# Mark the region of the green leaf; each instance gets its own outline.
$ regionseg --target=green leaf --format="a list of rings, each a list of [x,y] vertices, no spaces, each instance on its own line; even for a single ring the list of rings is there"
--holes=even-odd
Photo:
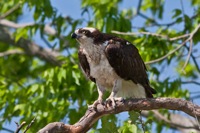
[[[120,127],[118,131],[121,133],[139,133],[141,132],[137,130],[137,126],[133,124],[132,124],[129,122],[124,122],[124,125],[121,127]]]
[[[72,76],[75,80],[75,83],[78,85],[80,85],[79,78],[80,78],[80,74],[79,73],[75,73],[75,71],[72,71]]]
[[[136,122],[138,119],[140,115],[140,113],[135,111],[130,111],[128,112],[129,116],[129,117],[132,123],[136,123]]]
[[[175,18],[181,15],[182,13],[183,12],[179,9],[175,9],[174,11],[173,9],[174,15],[173,14],[172,18]]]
[[[19,41],[20,38],[28,38],[28,29],[26,28],[20,28],[16,30],[15,35],[15,40],[16,42]]]

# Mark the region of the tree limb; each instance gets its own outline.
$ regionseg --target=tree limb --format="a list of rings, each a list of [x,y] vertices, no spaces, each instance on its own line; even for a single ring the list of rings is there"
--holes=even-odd
[[[159,34],[146,32],[132,33],[126,33],[115,31],[111,31],[114,33],[126,35],[130,35],[141,34],[150,35],[158,37],[161,37],[170,41],[172,41],[182,38],[189,37],[184,41],[179,45],[179,46],[175,48],[171,51],[165,55],[157,59],[146,62],[144,63],[146,64],[150,64],[155,63],[161,61],[165,59],[169,56],[173,54],[185,45],[186,45],[186,43],[190,41],[190,49],[192,49],[193,40],[192,42],[192,40],[194,36],[200,28],[200,24],[198,24],[196,28],[195,26],[195,28],[190,34],[186,34],[173,38],[168,38],[168,36],[161,35]],[[185,63],[185,65],[186,67],[187,63],[189,60],[191,53],[191,51],[190,53],[189,51],[188,58]]]
[[[195,119],[191,119],[178,114],[176,114],[170,113],[169,115],[165,116],[158,111],[156,110],[152,110],[152,114],[150,111],[142,111],[142,116],[147,117],[151,114],[152,115],[153,113],[153,117],[157,120],[161,122],[164,122],[165,124],[170,126],[171,128],[176,129],[182,132],[183,133],[191,133],[189,132],[194,131],[198,132],[200,131],[198,123]]]
[[[25,53],[21,50],[17,49],[11,49],[13,50],[9,50],[4,52],[0,52],[0,57],[6,56],[14,54],[23,54]]]
[[[143,110],[148,110],[159,109],[163,108],[166,109],[182,111],[191,116],[195,117],[200,118],[200,106],[193,104],[192,102],[181,99],[175,98],[151,98],[153,99],[147,98],[140,98],[136,99],[128,99],[121,102],[120,101],[116,101],[116,108],[108,107],[104,105],[98,104],[96,109],[88,109],[85,114],[78,122],[73,125],[65,125],[64,123],[60,122],[51,123],[46,126],[37,133],[46,133],[44,132],[54,133],[58,132],[63,133],[83,133],[88,131],[93,125],[96,121],[105,115],[112,114],[116,114],[125,111],[129,111],[136,110],[134,111]]]
[[[43,60],[48,62],[49,63],[54,65],[59,66],[63,63],[56,58],[61,55],[57,52],[47,48],[44,48],[40,46],[29,40],[21,38],[22,39],[18,39],[20,40],[16,42],[9,33],[10,32],[6,31],[3,27],[0,27],[0,42],[1,42],[15,46],[22,48],[27,55],[31,56],[35,56]]]

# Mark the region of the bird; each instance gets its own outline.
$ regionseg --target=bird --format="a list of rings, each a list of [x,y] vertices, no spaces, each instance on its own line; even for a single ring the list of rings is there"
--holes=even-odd
[[[115,108],[116,106],[116,101],[121,101],[126,98],[153,98],[153,94],[156,94],[156,90],[151,87],[149,81],[147,74],[147,70],[143,60],[142,59],[137,48],[130,42],[122,38],[116,36],[112,34],[103,33],[99,30],[95,28],[91,27],[86,27],[82,28],[78,28],[71,34],[71,38],[76,39],[79,44],[78,55],[80,66],[86,77],[96,84],[98,92],[98,97],[96,101],[88,107],[96,108],[98,104],[102,104],[104,102],[103,97],[106,90],[111,92],[109,96],[106,100],[107,103],[111,103],[111,106]]]

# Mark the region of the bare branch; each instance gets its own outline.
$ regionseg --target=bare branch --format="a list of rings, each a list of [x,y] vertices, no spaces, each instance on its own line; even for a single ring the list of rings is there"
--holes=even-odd
[[[36,118],[34,118],[31,122],[26,128],[23,133],[26,133],[31,126],[32,126],[35,121]]]
[[[188,63],[191,56],[193,43],[193,39],[190,40],[190,45],[188,55],[184,64],[182,68],[183,73],[184,71],[184,70]]]
[[[182,111],[194,117],[200,118],[200,106],[196,105],[191,102],[182,99],[174,98],[151,98],[153,99],[145,98],[140,98],[138,99],[128,99],[121,102],[120,101],[116,101],[116,108],[108,107],[104,105],[98,104],[96,109],[88,109],[85,114],[78,122],[73,125],[64,125],[64,123],[60,123],[58,122],[49,124],[39,131],[38,133],[42,133],[49,132],[54,133],[59,131],[63,133],[84,133],[88,131],[93,125],[96,121],[105,115],[112,114],[116,114],[125,111],[137,110],[135,111],[144,110],[149,110],[165,108],[166,109]]]
[[[169,41],[173,41],[185,38],[191,35],[189,34],[185,34],[183,35],[171,38],[169,38]]]
[[[0,57],[1,57],[14,54],[24,54],[26,53],[19,49],[12,49],[14,50],[9,50],[4,52],[0,52]]]
[[[16,123],[17,127],[17,131],[16,129],[15,133],[19,133],[19,131],[23,128],[26,123],[27,122],[23,122],[19,125],[20,124]]]

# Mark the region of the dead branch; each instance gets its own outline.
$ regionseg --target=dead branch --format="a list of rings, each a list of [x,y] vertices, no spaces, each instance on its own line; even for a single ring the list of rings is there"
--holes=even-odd
[[[26,122],[22,122],[20,125],[16,122],[15,122],[17,126],[17,131],[16,129],[15,133],[19,133],[20,130],[25,126]]]
[[[24,131],[23,133],[26,133],[31,126],[32,126],[36,119],[37,118],[33,118],[33,119],[30,123],[29,125],[28,123],[28,125]]]
[[[111,114],[115,114],[126,111],[130,111],[135,110],[135,111],[144,110],[148,110],[159,109],[164,108],[165,109],[182,111],[191,116],[195,117],[200,118],[200,106],[193,104],[192,102],[181,99],[175,98],[151,98],[153,99],[145,98],[141,98],[137,99],[128,99],[121,102],[117,101],[116,104],[116,108],[108,107],[104,105],[98,104],[97,108],[95,109],[88,109],[85,114],[78,122],[73,125],[65,125],[64,123],[60,122],[51,123],[46,126],[37,133],[47,133],[45,132],[54,133],[58,132],[63,133],[84,133],[88,131],[93,125],[96,121],[105,115]]]
[[[17,128],[15,132],[15,133],[19,133],[21,131],[19,130],[23,130],[22,129],[26,124],[25,120],[24,122],[22,122],[19,126],[19,123],[17,122],[15,122],[17,126]],[[35,118],[29,123],[31,124],[28,124],[23,132],[24,133],[26,133],[31,126],[32,126],[35,121],[36,118]]]

